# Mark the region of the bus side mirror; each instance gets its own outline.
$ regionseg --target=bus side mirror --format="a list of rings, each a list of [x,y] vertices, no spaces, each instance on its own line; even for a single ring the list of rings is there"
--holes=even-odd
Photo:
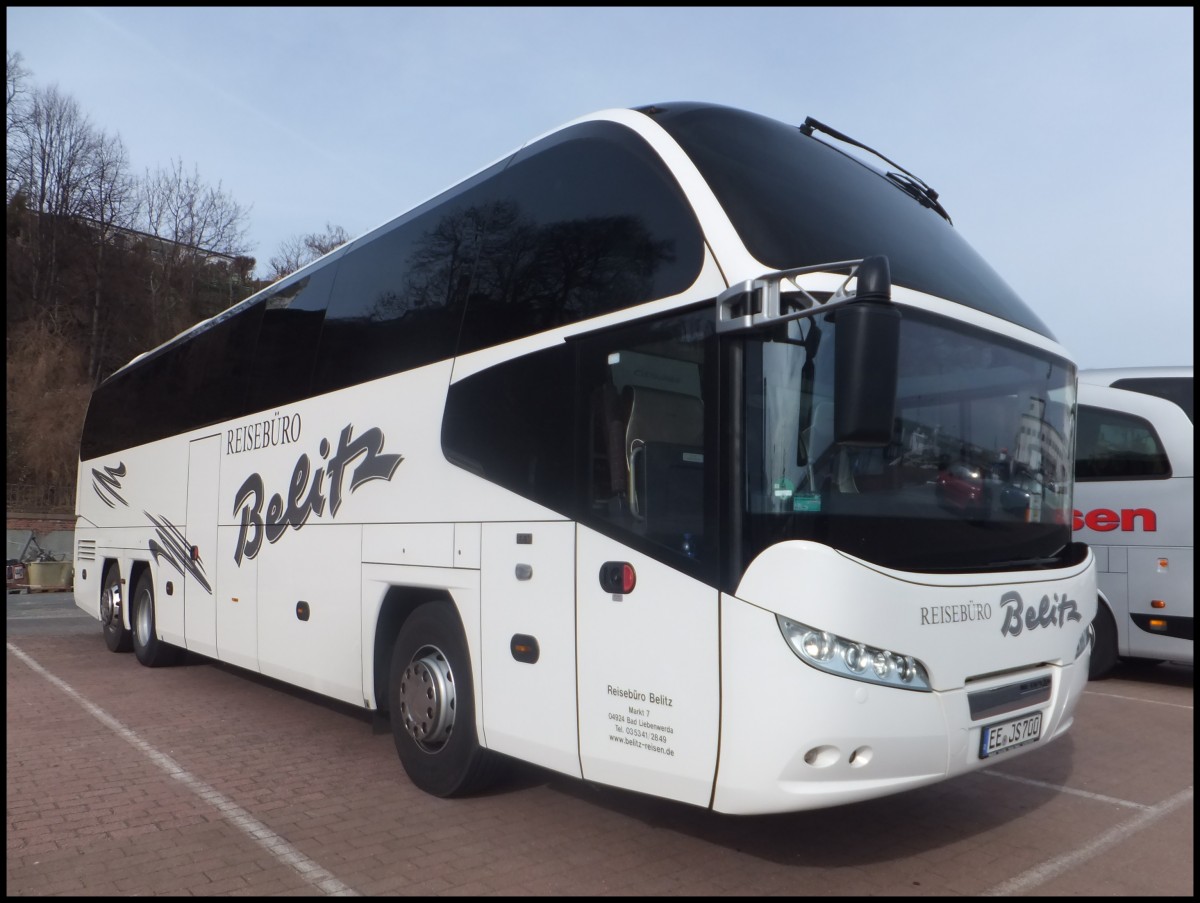
[[[901,314],[890,302],[890,273],[886,257],[879,256],[865,259],[859,268],[857,297],[836,312],[835,345],[835,383],[834,442],[853,447],[883,447],[893,439]]]

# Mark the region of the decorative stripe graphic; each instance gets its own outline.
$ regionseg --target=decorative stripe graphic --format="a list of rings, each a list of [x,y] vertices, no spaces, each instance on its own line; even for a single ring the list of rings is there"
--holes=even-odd
[[[118,478],[126,476],[126,468],[122,461],[115,467],[104,467],[104,472],[92,469],[94,490],[103,502],[111,508],[115,507],[114,499],[127,506],[128,502],[116,491],[122,487]]]
[[[156,526],[158,538],[162,544],[152,539],[149,543],[149,549],[156,562],[162,559],[172,566],[182,577],[187,571],[211,595],[212,589],[206,577],[202,561],[199,557],[193,559],[191,555],[191,545],[181,531],[165,518],[158,518],[144,511],[145,516]]]

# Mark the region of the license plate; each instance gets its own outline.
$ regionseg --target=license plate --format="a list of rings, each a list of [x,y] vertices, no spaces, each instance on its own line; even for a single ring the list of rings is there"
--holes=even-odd
[[[982,728],[979,758],[985,758],[1036,741],[1040,736],[1042,721],[1042,712],[1038,712]]]

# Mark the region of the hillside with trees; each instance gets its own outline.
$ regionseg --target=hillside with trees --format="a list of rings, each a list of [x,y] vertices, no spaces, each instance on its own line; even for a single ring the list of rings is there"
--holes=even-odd
[[[6,125],[6,317],[7,385],[6,461],[9,507],[72,508],[80,435],[91,390],[125,363],[347,240],[341,227],[326,226],[326,232],[291,239],[270,262],[271,279],[254,280],[255,259],[247,255],[248,209],[179,159],[139,175],[133,172],[122,140],[92,123],[76,101],[56,88],[35,86],[19,52],[7,56]]]

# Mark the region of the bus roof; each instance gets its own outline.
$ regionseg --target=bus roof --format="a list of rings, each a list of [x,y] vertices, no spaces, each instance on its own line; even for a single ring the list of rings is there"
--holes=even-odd
[[[1111,386],[1116,380],[1134,378],[1192,378],[1194,366],[1187,366],[1152,366],[1109,368],[1081,369],[1078,374],[1079,381],[1090,385]]]

